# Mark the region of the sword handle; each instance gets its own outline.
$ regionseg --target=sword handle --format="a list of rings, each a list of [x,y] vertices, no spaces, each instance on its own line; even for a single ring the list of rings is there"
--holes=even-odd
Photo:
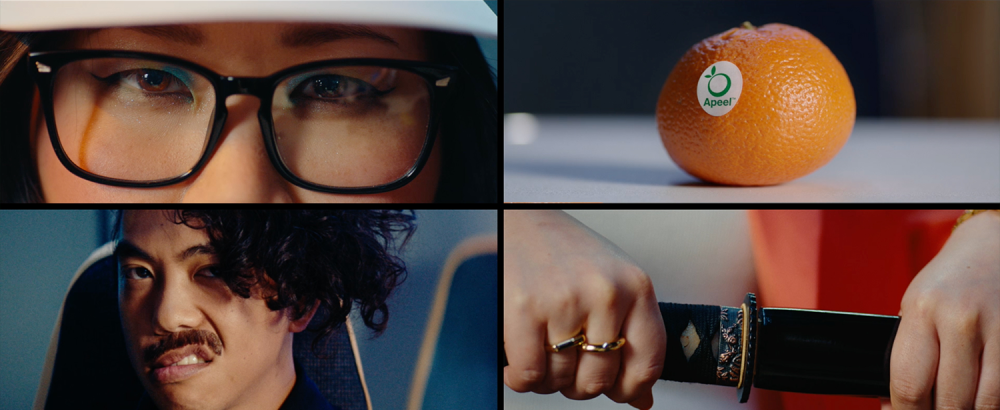
[[[659,379],[675,381],[735,386],[739,378],[738,363],[734,372],[732,367],[733,359],[740,361],[741,357],[734,357],[734,353],[738,353],[742,326],[742,313],[739,308],[721,306],[665,303],[660,302],[659,306],[663,320],[667,338],[663,372]],[[726,356],[721,362],[725,365],[720,367],[720,352]],[[726,328],[726,334],[722,335],[722,328]],[[733,352],[734,346],[737,352]]]
[[[757,317],[756,296],[749,292],[740,307],[659,303],[667,337],[667,342],[663,373],[659,379],[666,380],[730,386],[737,386],[737,397],[740,402],[746,402],[754,382],[754,365],[756,345]]]
[[[755,295],[749,292],[740,307],[659,303],[667,335],[667,348],[663,373],[659,379],[687,382],[736,386],[739,402],[747,402],[751,387],[793,392],[889,397],[889,367],[893,343],[900,320],[899,316],[890,316],[811,310],[772,308],[757,309]],[[505,350],[502,364],[508,365]],[[711,344],[718,335],[718,346]]]

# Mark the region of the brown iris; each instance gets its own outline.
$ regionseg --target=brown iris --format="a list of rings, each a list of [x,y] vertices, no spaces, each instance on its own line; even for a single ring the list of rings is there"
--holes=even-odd
[[[142,70],[139,72],[138,81],[139,85],[144,91],[157,92],[161,92],[169,88],[173,81],[174,77],[171,75],[162,71],[156,70]]]

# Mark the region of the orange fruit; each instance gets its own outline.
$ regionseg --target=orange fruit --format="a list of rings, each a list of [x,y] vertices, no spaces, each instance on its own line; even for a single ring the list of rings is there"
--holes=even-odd
[[[705,181],[730,185],[770,185],[783,183],[806,175],[829,162],[847,141],[855,123],[856,106],[852,85],[841,63],[821,41],[804,30],[783,24],[769,24],[757,28],[746,22],[743,27],[734,28],[706,39],[693,46],[673,68],[660,94],[656,114],[659,133],[670,156],[683,170]]]

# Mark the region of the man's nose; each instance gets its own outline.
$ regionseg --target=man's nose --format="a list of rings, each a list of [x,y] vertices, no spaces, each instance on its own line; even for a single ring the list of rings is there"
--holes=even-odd
[[[200,170],[186,190],[181,202],[292,202],[293,195],[290,187],[274,168],[268,158],[257,115],[261,100],[245,95],[235,95],[228,98],[226,102],[228,114],[224,128],[216,147],[205,167]]]
[[[157,333],[172,333],[187,329],[197,328],[201,323],[203,317],[195,302],[192,292],[190,280],[174,278],[162,281],[162,292],[153,312],[153,320]]]

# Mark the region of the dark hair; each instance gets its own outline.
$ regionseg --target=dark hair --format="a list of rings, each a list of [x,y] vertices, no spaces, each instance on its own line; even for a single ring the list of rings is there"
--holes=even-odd
[[[221,277],[233,293],[247,299],[258,290],[271,310],[289,309],[292,320],[305,316],[318,301],[320,324],[313,323],[319,336],[314,340],[314,347],[345,321],[355,302],[363,322],[378,335],[385,330],[389,314],[386,300],[392,292],[406,277],[406,265],[397,255],[415,230],[415,216],[412,211],[384,210],[353,210],[333,211],[303,210],[175,210],[165,212],[167,218],[175,223],[205,231],[220,263],[215,275]],[[119,233],[124,212],[119,212],[115,222]]]
[[[461,72],[456,82],[455,98],[442,117],[439,142],[442,150],[442,170],[435,202],[498,202],[497,178],[498,136],[496,102],[497,98],[496,75],[488,64],[476,39],[471,36],[429,31],[426,39],[430,53],[430,61],[458,66]],[[25,57],[29,50],[38,51],[61,47],[74,31],[60,31],[25,33],[11,33],[0,31],[0,203],[43,201],[37,169],[29,138],[32,107],[30,103],[36,88],[29,77]]]

